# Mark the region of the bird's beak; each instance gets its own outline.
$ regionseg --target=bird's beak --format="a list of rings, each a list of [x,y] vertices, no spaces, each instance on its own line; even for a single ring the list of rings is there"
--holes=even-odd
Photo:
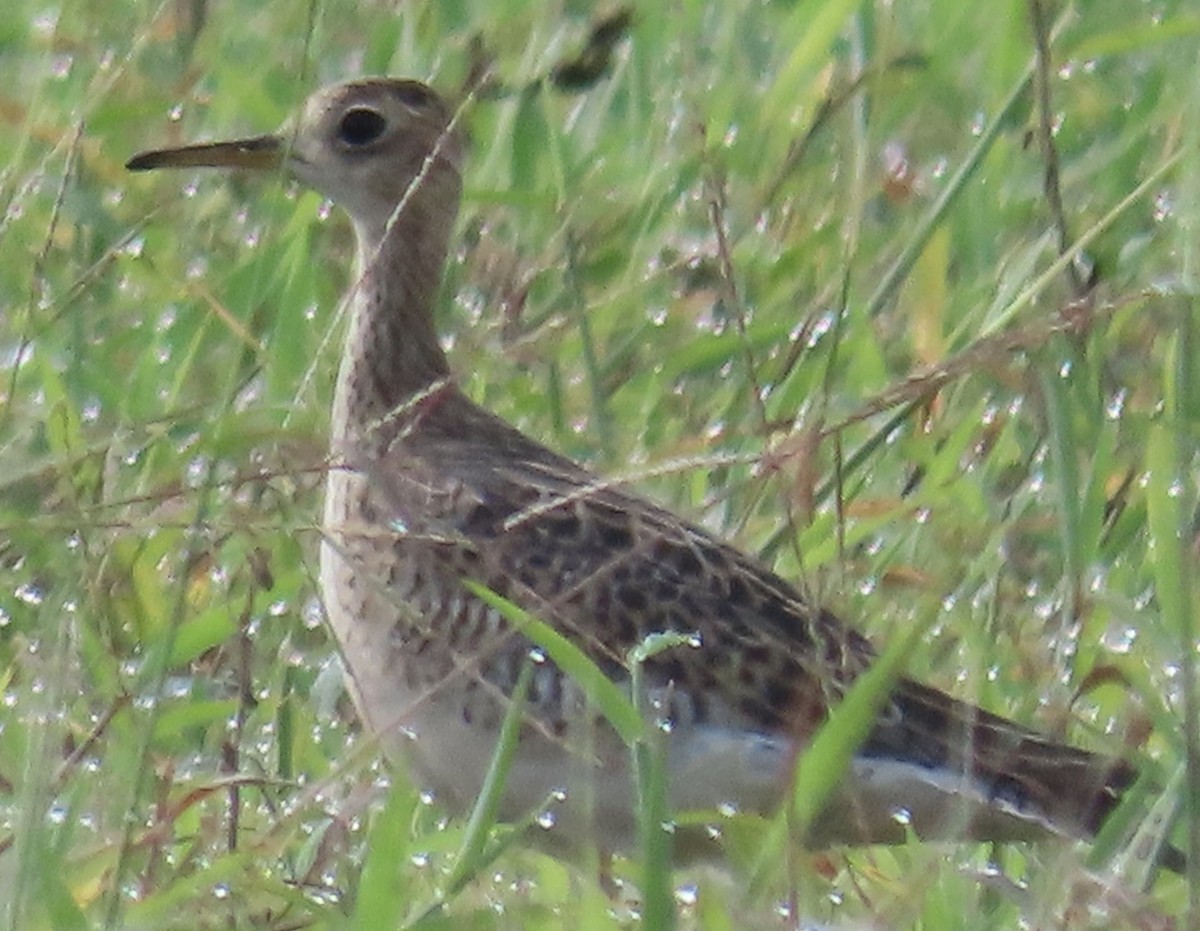
[[[277,169],[282,165],[287,147],[283,138],[278,135],[265,135],[233,141],[192,145],[140,153],[129,160],[125,167],[132,171],[152,170],[162,168],[218,167],[264,170]]]

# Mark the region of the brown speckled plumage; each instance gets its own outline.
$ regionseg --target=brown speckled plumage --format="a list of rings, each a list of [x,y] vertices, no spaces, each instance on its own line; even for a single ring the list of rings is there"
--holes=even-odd
[[[695,526],[559,456],[473,403],[454,384],[430,317],[459,200],[462,148],[449,106],[418,82],[377,79],[334,86],[313,96],[292,128],[276,137],[139,156],[130,167],[214,164],[285,164],[296,177],[343,205],[354,221],[359,243],[358,274],[349,296],[350,320],[334,405],[321,572],[323,596],[358,708],[391,753],[404,756],[450,805],[466,806],[480,787],[506,701],[531,645],[461,585],[464,578],[481,582],[567,635],[614,680],[625,681],[624,656],[648,634],[668,630],[698,633],[700,647],[670,649],[649,662],[649,683],[673,722],[668,747],[673,805],[689,808],[726,804],[769,814],[784,796],[795,759],[850,683],[875,659],[867,641],[756,561]],[[810,837],[814,843],[889,842],[906,836],[893,812],[905,807],[917,834],[933,837],[1020,838],[1052,833],[1089,837],[1134,777],[1130,766],[1057,743],[913,681],[902,681]],[[545,806],[556,789],[560,831],[621,849],[633,842],[632,797],[626,750],[550,662],[535,675],[523,735],[502,810],[513,819]]]

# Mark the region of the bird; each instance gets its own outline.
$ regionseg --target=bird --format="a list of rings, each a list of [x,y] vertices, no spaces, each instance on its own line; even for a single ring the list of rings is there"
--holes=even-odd
[[[461,200],[466,144],[458,107],[416,79],[369,77],[329,86],[312,94],[295,117],[272,135],[147,151],[128,160],[128,169],[237,168],[283,172],[339,205],[349,215],[357,245],[344,347],[333,396],[318,583],[353,701],[368,731],[451,811],[467,811],[479,794],[518,682],[527,675],[513,758],[497,810],[510,823],[547,811],[562,844],[625,853],[637,846],[636,790],[628,743],[596,708],[583,685],[546,654],[503,602],[516,606],[565,639],[626,693],[632,688],[630,652],[657,633],[686,632],[692,641],[652,655],[638,671],[661,728],[667,801],[673,811],[733,810],[769,816],[785,804],[800,756],[850,688],[879,658],[868,639],[755,558],[694,523],[553,451],[470,399],[455,380],[432,317]],[[931,841],[1020,841],[1054,837],[1093,839],[1139,774],[1123,756],[1086,752],[902,675],[892,688],[845,773],[801,839],[812,848]]]

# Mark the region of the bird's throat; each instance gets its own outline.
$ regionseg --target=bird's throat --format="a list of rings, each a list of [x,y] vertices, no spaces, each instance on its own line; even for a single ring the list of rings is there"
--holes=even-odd
[[[359,229],[359,273],[350,296],[346,347],[337,383],[332,420],[334,442],[368,439],[368,434],[393,435],[414,399],[422,396],[450,373],[432,321],[432,308],[440,286],[449,230],[441,224],[424,222],[415,210],[410,216],[398,218],[382,237]]]

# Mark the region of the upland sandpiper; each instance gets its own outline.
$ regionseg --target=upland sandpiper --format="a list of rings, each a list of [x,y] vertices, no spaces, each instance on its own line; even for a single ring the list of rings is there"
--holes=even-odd
[[[432,310],[460,200],[464,147],[452,108],[425,84],[410,80],[365,78],[315,93],[280,134],[145,153],[128,162],[132,170],[202,166],[282,169],[345,208],[357,235],[357,271],[348,296],[349,322],[333,404],[320,576],[324,604],[343,657],[350,692],[364,721],[449,807],[468,807],[479,792],[511,693],[533,645],[500,613],[463,584],[470,579],[513,602],[572,641],[612,680],[628,688],[627,653],[655,631],[695,632],[699,647],[668,649],[645,664],[645,683],[667,728],[668,799],[673,808],[773,813],[787,794],[797,757],[876,654],[866,640],[757,561],[692,524],[561,457],[468,399],[455,383],[435,331]],[[806,840],[815,845],[897,842],[912,834],[935,839],[1026,839],[1052,834],[1083,838],[1094,836],[1136,774],[1127,762],[1070,747],[914,681],[902,678]],[[630,752],[573,681],[548,660],[536,666],[500,812],[508,820],[552,808],[558,836],[621,852],[636,842]]]

